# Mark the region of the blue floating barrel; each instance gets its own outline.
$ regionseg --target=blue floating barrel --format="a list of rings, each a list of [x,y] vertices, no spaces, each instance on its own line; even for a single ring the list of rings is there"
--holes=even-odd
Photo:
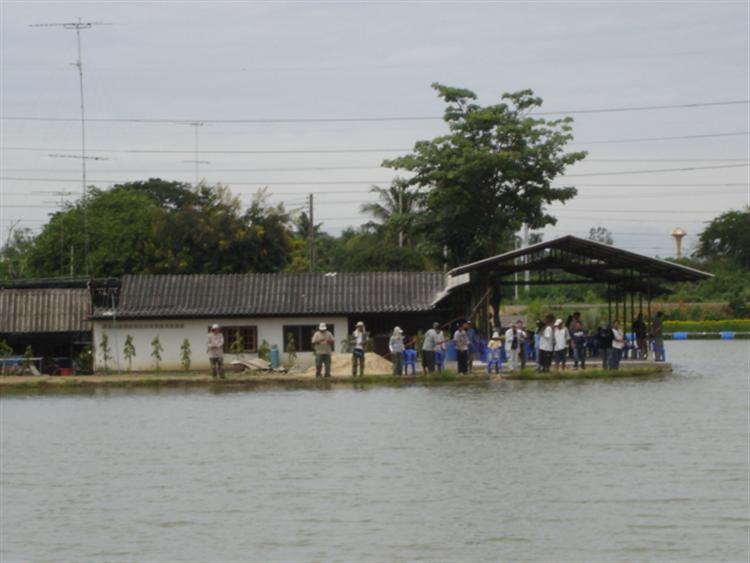
[[[277,345],[272,345],[270,352],[270,358],[271,368],[274,369],[278,368],[280,364],[280,355],[279,350]]]
[[[735,332],[731,331],[724,331],[720,332],[720,338],[723,340],[730,340],[735,338]]]
[[[445,361],[457,361],[457,357],[454,340],[449,340],[445,342]]]
[[[679,332],[674,332],[673,337],[674,340],[687,340],[688,338],[688,332],[684,331],[677,331]]]

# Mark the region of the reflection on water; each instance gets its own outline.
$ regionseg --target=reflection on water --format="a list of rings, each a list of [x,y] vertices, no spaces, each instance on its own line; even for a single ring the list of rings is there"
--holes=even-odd
[[[748,560],[748,410],[750,342],[673,342],[667,353],[677,367],[675,375],[644,379],[561,382],[491,382],[468,386],[308,390],[108,389],[73,395],[24,395],[0,399],[2,461],[0,549],[1,560],[435,560],[517,559],[532,560]]]

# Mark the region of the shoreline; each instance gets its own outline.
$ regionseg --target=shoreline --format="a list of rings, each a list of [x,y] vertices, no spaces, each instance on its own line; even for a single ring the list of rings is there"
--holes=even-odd
[[[68,390],[110,388],[179,387],[244,388],[270,387],[285,388],[328,388],[334,386],[369,386],[458,385],[484,383],[494,381],[561,381],[645,377],[672,373],[671,363],[660,363],[655,365],[622,368],[618,370],[604,370],[595,368],[584,370],[541,373],[530,370],[497,374],[475,373],[460,376],[454,372],[443,372],[438,374],[401,376],[385,375],[366,375],[361,377],[341,376],[322,378],[298,374],[228,373],[226,379],[215,379],[207,372],[186,373],[172,372],[156,373],[102,374],[82,376],[0,376],[0,395],[22,391]]]

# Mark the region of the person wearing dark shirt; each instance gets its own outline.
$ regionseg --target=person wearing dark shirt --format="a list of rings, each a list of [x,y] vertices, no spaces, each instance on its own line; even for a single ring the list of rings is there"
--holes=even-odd
[[[578,369],[579,361],[581,369],[585,369],[585,360],[586,352],[585,348],[588,335],[587,331],[580,321],[575,321],[571,333],[573,342],[574,362],[574,369]]]
[[[648,351],[647,330],[646,324],[643,320],[643,315],[639,314],[632,322],[632,328],[636,341],[636,345],[639,352],[639,359],[646,359]]]
[[[612,359],[612,348],[613,334],[608,323],[602,322],[597,332],[598,347],[602,354],[602,365],[603,369],[607,369],[611,367]]]

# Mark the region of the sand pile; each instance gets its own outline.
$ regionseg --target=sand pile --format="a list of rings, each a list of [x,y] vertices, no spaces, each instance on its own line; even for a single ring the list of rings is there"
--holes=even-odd
[[[392,373],[392,363],[375,353],[365,353],[365,375],[386,375]],[[331,360],[331,376],[352,376],[352,355],[348,353],[333,353]],[[304,372],[305,375],[315,375],[315,367],[313,366]]]

